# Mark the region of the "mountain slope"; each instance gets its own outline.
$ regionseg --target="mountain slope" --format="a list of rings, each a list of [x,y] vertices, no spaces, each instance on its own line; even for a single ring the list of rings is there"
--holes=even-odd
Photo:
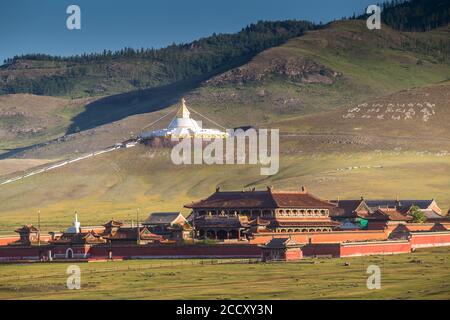
[[[285,117],[332,109],[351,103],[357,103],[369,98],[390,94],[404,89],[422,86],[447,80],[450,74],[450,63],[444,57],[450,52],[449,27],[422,33],[397,32],[384,25],[381,30],[371,31],[367,29],[364,22],[357,20],[332,23],[327,28],[308,32],[303,36],[292,40],[281,46],[269,49],[259,54],[248,63],[217,76],[207,82],[192,94],[192,99],[198,108],[218,110],[224,105],[227,114],[235,115],[231,119],[239,119],[237,123],[227,123],[228,126],[245,124],[262,125]],[[446,52],[437,48],[433,49],[432,44],[445,43]],[[422,42],[427,38],[429,51],[422,48]]]
[[[152,88],[198,77],[251,57],[267,48],[278,45],[291,38],[301,35],[304,31],[314,27],[311,22],[290,20],[292,21],[262,21],[248,26],[236,34],[215,34],[209,37],[203,38],[188,44],[173,45],[160,49],[136,49],[126,48],[116,52],[105,51],[101,54],[85,54],[80,56],[64,57],[51,56],[40,54],[32,54],[16,57],[7,60],[5,65],[0,67],[0,93],[32,93],[40,95],[65,95],[74,97],[85,96],[94,96],[125,92],[140,89]]]
[[[250,62],[221,73],[193,81],[187,81],[157,88],[106,97],[89,104],[73,117],[66,129],[66,133],[75,133],[69,141],[58,142],[31,152],[22,153],[21,157],[50,158],[76,152],[88,152],[120,141],[140,132],[144,126],[166,113],[164,109],[178,103],[179,98],[185,95],[189,106],[228,128],[246,125],[271,127],[274,122],[282,131],[285,119],[359,104],[374,98],[392,94],[398,91],[445,81],[450,76],[450,64],[445,58],[449,50],[449,26],[422,33],[398,32],[384,25],[381,30],[371,31],[366,28],[364,22],[357,20],[334,22],[326,28],[308,32],[303,36],[289,41],[285,44],[264,51],[253,58]]]
[[[371,136],[384,136],[393,138],[438,140],[444,139],[450,140],[450,94],[450,81],[437,84],[413,89],[404,90],[385,96],[367,100],[362,103],[350,104],[334,110],[317,114],[296,117],[274,124],[282,128],[286,133],[309,134],[325,133],[330,134],[347,134]]]
[[[41,96],[26,94],[16,94],[14,95],[0,95],[0,151],[3,149],[21,147],[55,138],[64,134],[73,116],[83,111],[83,106],[94,99],[69,99]]]

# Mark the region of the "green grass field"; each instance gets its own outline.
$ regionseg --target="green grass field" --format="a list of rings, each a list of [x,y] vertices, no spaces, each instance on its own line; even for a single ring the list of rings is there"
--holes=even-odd
[[[66,286],[68,263],[0,265],[0,299],[450,299],[450,270],[448,266],[450,255],[450,248],[433,248],[409,254],[331,259],[306,259],[299,262],[283,263],[243,263],[226,261],[196,260],[154,260],[80,263],[81,273],[81,290],[68,290]],[[368,265],[378,265],[381,270],[381,290],[367,290],[367,269]]]

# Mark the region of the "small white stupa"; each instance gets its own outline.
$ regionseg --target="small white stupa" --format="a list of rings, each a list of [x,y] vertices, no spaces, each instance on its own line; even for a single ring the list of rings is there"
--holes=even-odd
[[[144,132],[140,134],[140,138],[146,139],[154,137],[181,138],[224,138],[228,137],[228,133],[215,129],[203,129],[201,123],[191,118],[190,115],[191,114],[186,105],[184,97],[181,101],[182,104],[181,107],[166,129]]]
[[[75,234],[80,233],[80,229],[81,225],[79,221],[78,220],[77,214],[75,211],[75,217],[73,223],[73,225],[66,230],[66,233],[70,233]]]

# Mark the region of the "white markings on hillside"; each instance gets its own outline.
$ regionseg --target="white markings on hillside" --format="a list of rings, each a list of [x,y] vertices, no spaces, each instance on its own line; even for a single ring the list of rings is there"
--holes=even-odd
[[[106,148],[102,150],[90,153],[71,159],[63,160],[63,161],[34,171],[28,172],[22,175],[0,182],[0,186],[12,183],[32,176],[53,170],[67,165],[96,156],[124,148],[128,148],[136,146],[136,142],[132,141],[134,142],[121,143],[114,145],[116,146]]]
[[[424,102],[422,103],[390,103],[386,104],[378,103],[374,103],[370,105],[367,103],[359,104],[358,106],[347,109],[347,113],[342,116],[345,119],[355,119],[359,118],[363,119],[384,120],[393,120],[398,121],[402,120],[419,119],[425,122],[429,121],[431,117],[435,115],[435,104],[428,102]]]

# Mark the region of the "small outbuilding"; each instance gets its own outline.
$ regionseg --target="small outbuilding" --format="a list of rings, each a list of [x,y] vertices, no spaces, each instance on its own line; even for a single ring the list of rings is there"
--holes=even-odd
[[[261,246],[262,252],[262,262],[273,261],[292,261],[299,260],[303,258],[302,249],[301,251],[302,244],[298,244],[290,237],[286,237],[282,238],[273,238],[268,242],[264,245]]]
[[[16,245],[29,246],[39,241],[39,229],[30,224],[26,225],[14,231],[20,234],[20,239],[10,244],[12,245]]]

